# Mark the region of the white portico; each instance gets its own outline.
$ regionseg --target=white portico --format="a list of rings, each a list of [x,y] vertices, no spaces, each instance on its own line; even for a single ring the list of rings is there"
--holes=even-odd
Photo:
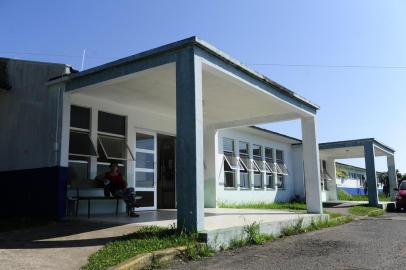
[[[94,68],[51,81],[50,91],[60,91],[61,96],[60,149],[60,165],[68,168],[70,157],[70,135],[72,133],[71,112],[72,105],[90,109],[90,127],[82,132],[88,132],[96,153],[87,153],[89,157],[90,178],[96,174],[100,152],[96,145],[100,142],[100,112],[124,116],[124,133],[120,134],[124,151],[119,152],[119,157],[125,167],[128,182],[136,188],[153,193],[152,209],[157,208],[157,185],[160,181],[156,165],[158,148],[157,139],[160,135],[173,136],[176,147],[175,153],[176,203],[178,227],[184,227],[190,231],[204,231],[204,183],[216,183],[217,174],[221,169],[222,155],[216,155],[219,151],[218,131],[223,129],[297,119],[301,119],[303,144],[303,163],[307,206],[310,213],[322,213],[320,182],[320,172],[316,114],[318,107],[295,93],[244,66],[234,59],[198,38],[194,37],[167,45]],[[142,176],[137,172],[149,173],[153,183],[148,187],[137,185],[143,182],[136,178]],[[154,148],[145,149],[140,147],[144,135],[152,135]],[[143,168],[139,167],[140,162],[144,163]],[[106,149],[101,149],[108,155]]]

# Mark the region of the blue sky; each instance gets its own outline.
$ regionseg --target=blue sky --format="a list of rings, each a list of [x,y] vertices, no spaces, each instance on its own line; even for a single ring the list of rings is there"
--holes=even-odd
[[[318,116],[319,142],[373,137],[397,149],[397,168],[406,173],[406,144],[404,140],[406,132],[405,118],[406,114],[406,67],[406,54],[406,1],[399,0],[375,1],[371,0],[309,1],[254,1],[152,1],[36,1],[0,0],[0,30],[1,34],[0,56],[45,61],[68,63],[80,69],[82,50],[86,49],[85,68],[89,68],[109,61],[194,35],[201,37],[249,66],[322,106]],[[274,130],[301,137],[300,126],[298,122],[269,125]],[[386,169],[383,161],[379,160],[377,169]],[[362,165],[363,161],[357,160],[353,164]],[[346,67],[342,66],[365,66],[361,67]]]

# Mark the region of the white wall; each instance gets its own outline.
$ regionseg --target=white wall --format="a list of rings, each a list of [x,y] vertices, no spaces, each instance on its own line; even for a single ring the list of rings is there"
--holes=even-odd
[[[303,149],[301,144],[297,145],[292,145],[292,168],[291,170],[293,175],[294,187],[295,196],[299,196],[303,201],[305,198],[305,185],[304,181],[303,160]]]
[[[147,131],[171,135],[175,135],[176,131],[176,122],[175,118],[160,114],[158,114],[148,111],[143,111],[133,107],[124,105],[101,98],[97,98],[77,93],[67,97],[69,105],[74,105],[91,108],[91,128],[92,126],[91,137],[95,146],[97,145],[97,120],[98,110],[127,117],[127,143],[131,151],[135,154],[135,131]],[[115,201],[105,202],[92,201],[92,213],[114,213],[115,205]],[[129,187],[135,187],[134,168],[134,161],[127,161],[127,165],[126,176]],[[90,170],[90,178],[95,178],[97,166],[94,166],[97,162],[96,158],[92,158],[92,164]],[[87,213],[87,204],[83,201],[78,213],[82,214]],[[102,190],[94,190],[82,194],[91,195],[98,191],[98,195],[102,195]],[[67,148],[63,155],[67,161],[68,155]],[[121,211],[124,211],[125,207],[123,203],[121,203]],[[65,115],[71,111],[64,111]],[[69,126],[69,122],[64,124]]]
[[[295,197],[295,184],[294,177],[295,173],[292,147],[290,143],[283,142],[274,140],[270,140],[265,131],[263,136],[258,135],[257,132],[251,132],[252,128],[246,127],[247,128],[224,129],[218,131],[218,142],[219,146],[216,155],[216,161],[221,163],[217,165],[218,171],[215,175],[218,175],[216,185],[216,196],[217,203],[222,202],[230,203],[253,202],[262,202],[289,201]],[[252,144],[257,144],[262,146],[284,151],[284,160],[290,172],[288,176],[285,176],[285,189],[279,191],[276,186],[275,189],[269,189],[265,188],[261,189],[255,189],[252,187],[248,190],[237,188],[232,190],[224,188],[224,176],[222,163],[223,147],[223,139],[224,137],[240,141],[248,142],[252,147]],[[212,194],[204,194],[207,196],[212,196]]]

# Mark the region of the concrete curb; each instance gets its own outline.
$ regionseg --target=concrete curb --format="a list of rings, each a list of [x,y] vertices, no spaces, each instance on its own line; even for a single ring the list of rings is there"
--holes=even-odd
[[[113,267],[109,268],[109,270],[139,270],[144,269],[148,267],[153,263],[163,263],[171,261],[175,259],[179,255],[186,251],[187,247],[182,245],[181,247],[177,247],[146,253],[138,255],[128,259],[125,261]]]

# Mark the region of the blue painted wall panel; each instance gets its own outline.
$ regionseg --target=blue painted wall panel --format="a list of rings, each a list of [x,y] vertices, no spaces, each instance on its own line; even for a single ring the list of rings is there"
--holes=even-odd
[[[366,195],[366,193],[364,193],[364,188],[349,188],[337,187],[337,190],[343,190],[352,195]],[[378,192],[381,193],[383,192],[383,189],[378,189]]]
[[[0,180],[2,193],[0,197],[0,217],[20,217],[43,218],[61,218],[65,216],[66,212],[66,190],[68,171],[66,167],[54,166],[56,167],[50,167],[22,170],[0,172]]]

